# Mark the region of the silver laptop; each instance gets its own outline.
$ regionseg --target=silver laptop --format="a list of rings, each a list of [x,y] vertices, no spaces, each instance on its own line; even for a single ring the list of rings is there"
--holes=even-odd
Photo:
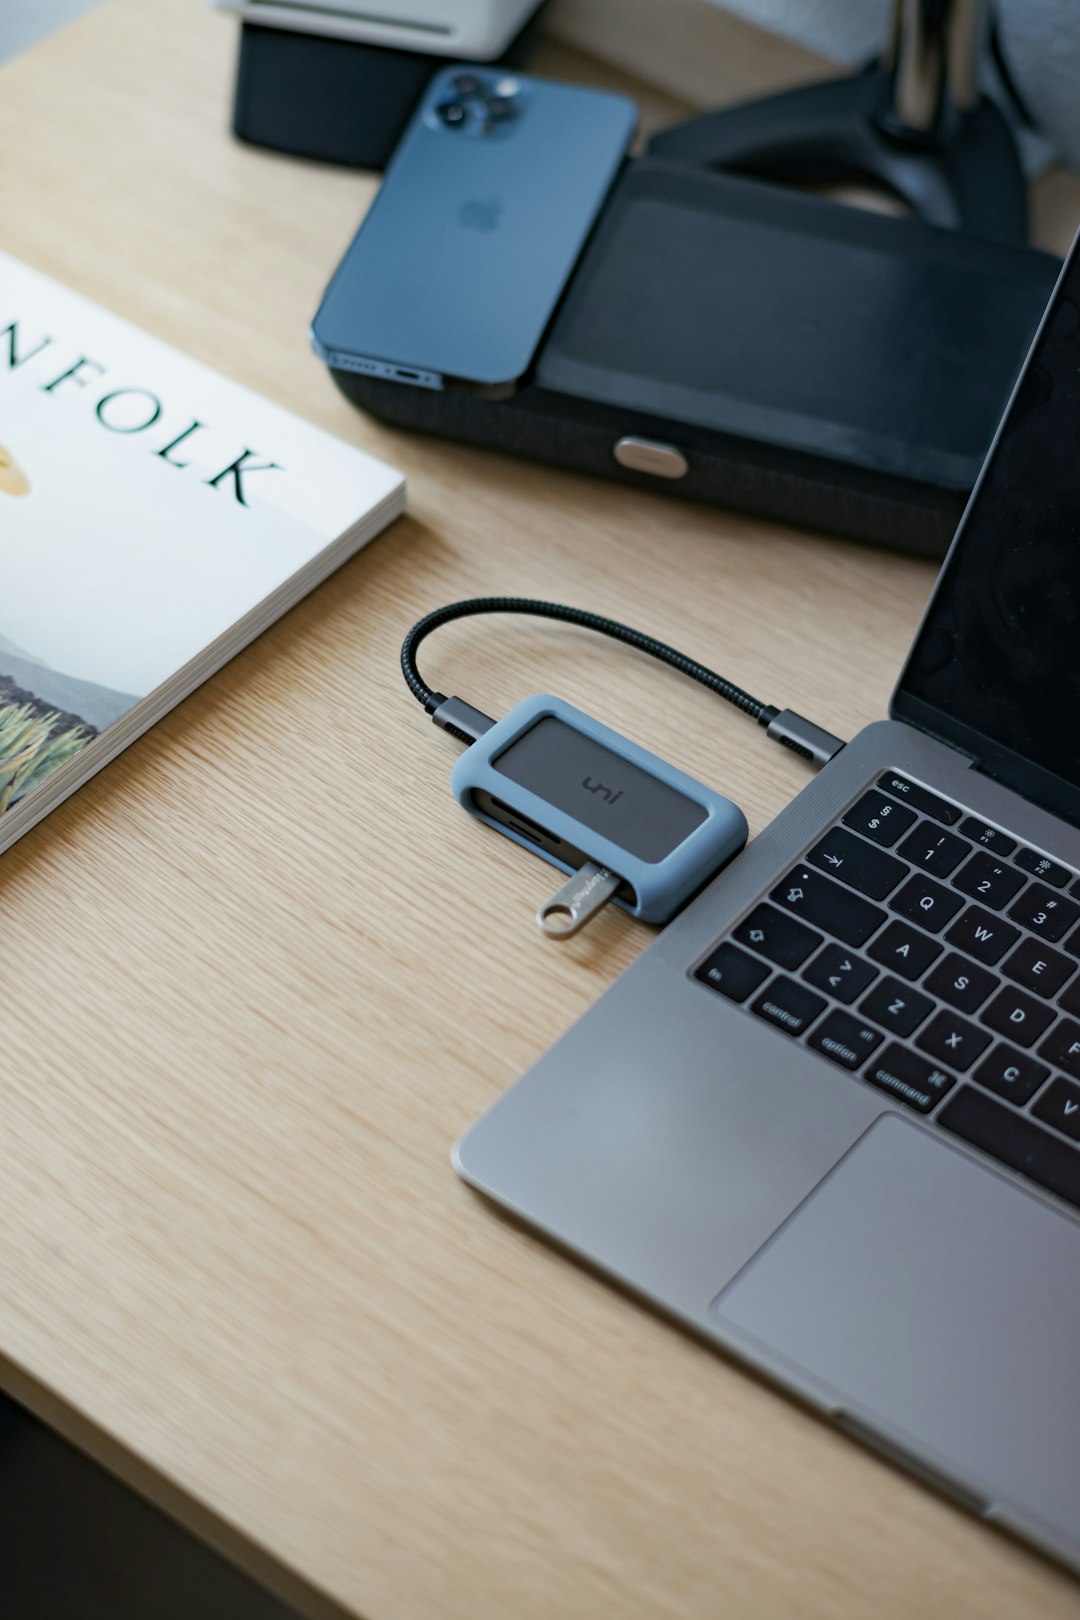
[[[846,1430],[971,1508],[1080,1570],[1080,315],[1080,254],[1073,248],[988,457],[891,703],[891,717],[862,731],[598,1002],[457,1144],[454,1165],[469,1183],[679,1321],[780,1383]]]

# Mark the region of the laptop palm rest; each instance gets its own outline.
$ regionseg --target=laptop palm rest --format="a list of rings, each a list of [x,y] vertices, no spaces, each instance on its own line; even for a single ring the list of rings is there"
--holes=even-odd
[[[1040,1525],[1044,1536],[1076,1557],[1080,1488],[1080,1224],[955,1147],[894,1113],[879,1119],[714,1301],[712,1311],[759,1344],[782,1377],[785,1365],[828,1399],[833,1391],[839,1420],[902,1461],[910,1453],[924,1477],[937,1465],[939,1482],[1020,1530]],[[1018,1499],[1025,1504],[1024,1518],[1008,1509]]]

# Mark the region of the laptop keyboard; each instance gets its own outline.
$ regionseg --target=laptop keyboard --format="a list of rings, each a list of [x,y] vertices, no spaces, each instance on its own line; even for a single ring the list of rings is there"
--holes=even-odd
[[[761,1020],[970,1143],[1080,1208],[1080,876],[1064,866],[892,770],[861,796],[713,949],[695,971],[696,979]]]

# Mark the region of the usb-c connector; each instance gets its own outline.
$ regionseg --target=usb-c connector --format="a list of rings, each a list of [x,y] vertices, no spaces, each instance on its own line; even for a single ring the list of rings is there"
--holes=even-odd
[[[811,761],[819,768],[828,763],[845,745],[844,741],[788,708],[775,714],[766,724],[767,736]]]
[[[469,746],[492,728],[495,723],[493,719],[456,696],[443,699],[432,711],[433,723]]]

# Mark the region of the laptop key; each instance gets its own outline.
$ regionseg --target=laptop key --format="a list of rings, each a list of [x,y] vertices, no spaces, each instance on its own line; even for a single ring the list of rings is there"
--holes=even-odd
[[[861,946],[885,919],[885,913],[878,907],[809,867],[797,866],[772,892],[770,898],[798,915],[804,920],[850,945]]]
[[[981,851],[975,854],[953,878],[953,883],[965,894],[996,910],[1002,909],[1015,896],[1026,881],[1024,876],[1012,867],[1001,864],[990,855]]]
[[[762,903],[757,906],[734,931],[733,937],[739,942],[783,968],[791,969],[799,967],[822,942],[822,935],[805,926],[789,915],[768,904]]]
[[[887,976],[873,988],[860,1005],[860,1011],[891,1034],[903,1037],[909,1036],[934,1008],[934,1002],[902,981]]]
[[[945,936],[946,940],[984,964],[996,964],[1005,951],[1020,938],[1020,930],[979,906],[970,906],[952,926]]]
[[[1041,885],[1032,883],[1009,909],[1008,916],[1042,938],[1055,942],[1080,919],[1080,905]]]
[[[1033,993],[1048,998],[1055,995],[1076,970],[1077,962],[1037,940],[1027,937],[1019,944],[1002,963],[1002,970],[1007,977]]]
[[[964,857],[970,854],[970,845],[964,839],[924,820],[899,845],[898,853],[914,865],[936,877],[948,877]]]
[[[1080,1023],[1064,1018],[1054,1028],[1039,1048],[1039,1055],[1056,1067],[1063,1070],[1074,1078],[1080,1078]]]
[[[861,1065],[880,1043],[883,1037],[877,1029],[857,1016],[840,1010],[833,1010],[808,1038],[808,1045],[847,1069],[854,1069]]]
[[[1080,1086],[1062,1078],[1055,1078],[1032,1109],[1033,1115],[1075,1141],[1080,1141]]]
[[[696,971],[695,977],[735,1002],[743,1002],[769,975],[771,969],[731,943],[725,942],[719,946]]]
[[[1000,1041],[973,1071],[972,1079],[982,1086],[1022,1107],[1033,1096],[1050,1072],[1048,1067],[1031,1056]]]
[[[830,944],[825,947],[803,971],[803,978],[809,983],[826,992],[836,1000],[845,1004],[853,1003],[878,975],[878,970],[855,954],[839,946]]]
[[[969,1068],[990,1043],[992,1036],[950,1010],[941,1010],[921,1032],[916,1043],[918,1047],[940,1061],[948,1064],[951,1068],[963,1071]]]
[[[916,813],[879,792],[870,791],[864,794],[842,818],[843,824],[884,847],[892,846],[916,821]]]
[[[890,903],[891,909],[934,934],[940,932],[963,905],[963,899],[929,878],[920,875],[912,877],[893,897]]]
[[[888,771],[878,781],[877,786],[897,798],[905,801],[921,812],[949,825],[953,825],[960,820],[962,812],[959,808],[898,773]]]
[[[867,1080],[925,1114],[955,1085],[955,1077],[934,1063],[907,1048],[894,1043],[888,1046],[866,1066],[864,1073]]]
[[[808,853],[807,860],[849,886],[875,899],[882,899],[894,889],[907,874],[909,869],[903,862],[879,848],[841,827],[835,827]]]
[[[968,817],[962,822],[959,830],[969,838],[997,854],[1003,856],[1009,856],[1016,847],[1016,839],[994,827],[974,817]]]
[[[905,923],[894,920],[886,927],[869,948],[868,953],[871,958],[911,981],[917,980],[941,952],[942,947],[937,941]]]
[[[1058,999],[1058,1004],[1064,1012],[1075,1015],[1080,1017],[1080,976],[1070,983]]]
[[[790,978],[780,976],[752,1003],[751,1012],[795,1036],[801,1035],[826,1007],[826,1000]]]
[[[1047,1130],[971,1086],[963,1086],[953,1094],[936,1117],[938,1123],[955,1134],[1074,1205],[1080,1206],[1080,1153]]]
[[[950,952],[934,968],[925,981],[924,988],[931,994],[963,1012],[974,1012],[1001,983],[993,973],[955,952]]]
[[[1055,1016],[1055,1010],[1016,988],[1005,986],[985,1007],[980,1016],[992,1030],[1029,1049],[1044,1032]]]
[[[1021,847],[1014,856],[1015,863],[1023,870],[1057,888],[1064,888],[1070,881],[1072,875],[1069,870],[1031,848]]]

